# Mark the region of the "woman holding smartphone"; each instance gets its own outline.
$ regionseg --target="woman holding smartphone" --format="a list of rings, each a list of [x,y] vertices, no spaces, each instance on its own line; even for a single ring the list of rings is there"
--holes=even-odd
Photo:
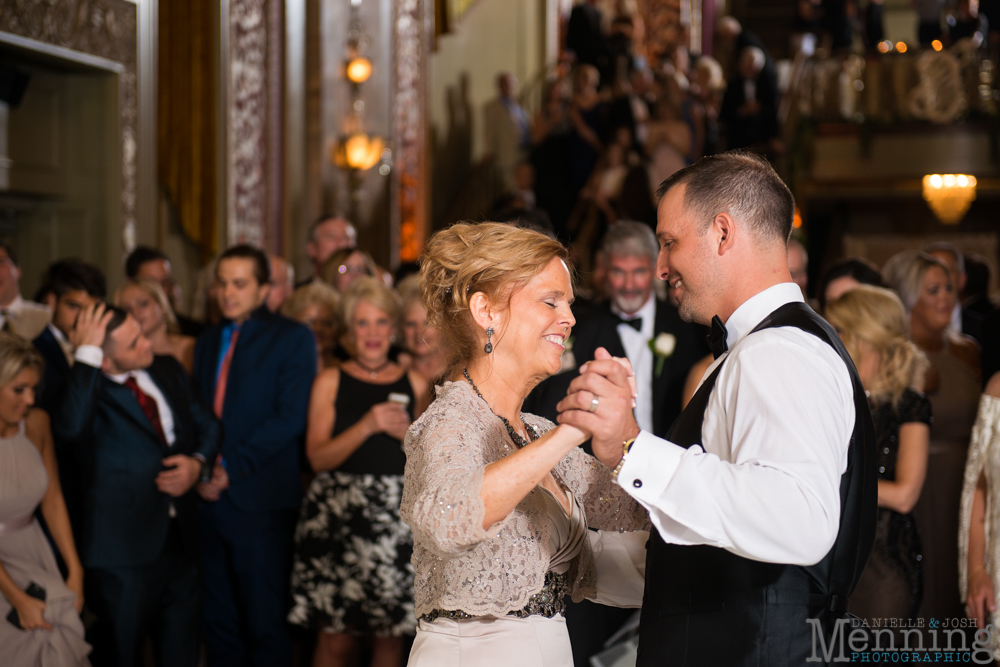
[[[288,619],[295,624],[319,630],[314,666],[349,665],[363,641],[371,644],[372,665],[398,666],[402,662],[403,635],[414,634],[416,625],[413,606],[412,536],[399,515],[405,459],[401,443],[407,428],[429,403],[427,382],[415,372],[408,372],[389,359],[389,348],[396,337],[399,297],[375,278],[365,277],[358,279],[343,296],[339,309],[351,358],[338,368],[328,369],[316,377],[310,401],[306,448],[311,467],[317,472],[304,501],[297,531],[292,578],[293,608]]]
[[[43,411],[32,408],[35,388],[43,372],[43,361],[31,343],[7,333],[0,333],[0,653],[3,664],[66,667],[89,666],[90,646],[84,641],[84,630],[79,614],[83,605],[83,569],[75,548],[69,520],[59,481],[48,417]],[[33,512],[39,506],[69,572],[68,579],[64,582],[48,542]]]

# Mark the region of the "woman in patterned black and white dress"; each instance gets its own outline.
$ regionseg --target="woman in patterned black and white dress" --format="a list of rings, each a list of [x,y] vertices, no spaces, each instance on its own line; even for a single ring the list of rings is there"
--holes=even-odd
[[[415,633],[411,532],[399,515],[405,459],[400,443],[410,423],[428,405],[426,380],[390,361],[388,355],[397,328],[398,298],[375,278],[360,278],[341,300],[340,314],[346,325],[351,359],[338,368],[326,370],[317,377],[312,391],[306,447],[311,465],[318,473],[307,492],[296,533],[296,544],[292,578],[294,606],[288,618],[292,623],[319,630],[314,665],[349,665],[361,642],[371,640],[372,665],[399,665],[402,659],[402,636]]]

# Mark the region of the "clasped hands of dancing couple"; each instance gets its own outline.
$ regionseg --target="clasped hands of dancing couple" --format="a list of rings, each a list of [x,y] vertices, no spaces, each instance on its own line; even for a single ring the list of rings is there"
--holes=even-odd
[[[580,375],[570,385],[566,398],[558,404],[559,423],[571,425],[590,435],[595,456],[610,469],[615,470],[625,454],[630,443],[640,432],[633,410],[637,393],[635,375],[628,359],[613,357],[605,348],[598,348],[595,359],[580,367]]]

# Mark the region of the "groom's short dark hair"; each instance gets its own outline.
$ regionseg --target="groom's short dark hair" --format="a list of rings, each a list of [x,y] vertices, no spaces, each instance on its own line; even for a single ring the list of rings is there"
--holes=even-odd
[[[743,224],[760,240],[781,240],[786,245],[791,232],[795,208],[794,199],[790,191],[767,160],[753,153],[742,151],[732,151],[706,157],[675,173],[661,183],[656,192],[657,203],[672,187],[685,184],[684,206],[702,216],[706,227],[718,213],[726,212]]]

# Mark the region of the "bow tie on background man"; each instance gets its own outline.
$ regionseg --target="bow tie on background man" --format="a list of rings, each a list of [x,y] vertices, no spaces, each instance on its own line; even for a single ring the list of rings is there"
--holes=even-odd
[[[631,327],[637,331],[641,332],[642,328],[643,317],[638,317],[631,319],[626,319],[620,316],[615,315],[619,324],[625,324]]]
[[[714,358],[717,359],[724,353],[728,351],[727,334],[727,330],[720,318],[717,315],[713,317],[711,325],[711,333],[708,337],[708,342]]]

